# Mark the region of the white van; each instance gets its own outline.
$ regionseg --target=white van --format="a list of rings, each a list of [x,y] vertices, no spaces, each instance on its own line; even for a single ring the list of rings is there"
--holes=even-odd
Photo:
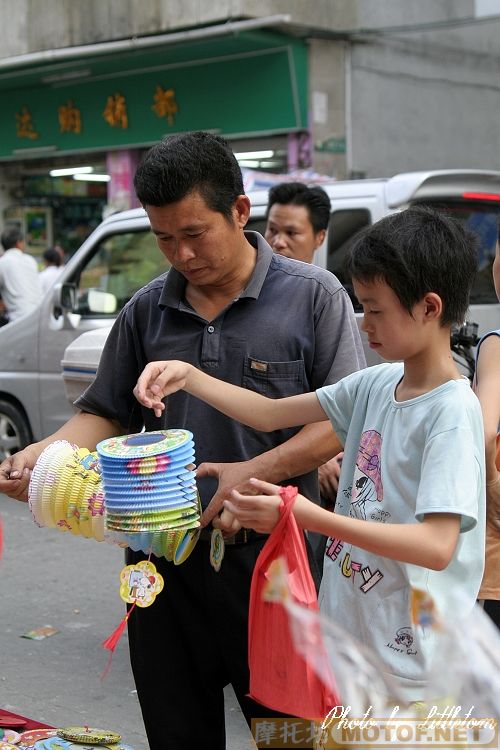
[[[51,433],[70,417],[73,409],[66,396],[65,383],[70,385],[69,394],[73,397],[93,378],[106,333],[119,311],[136,290],[169,267],[159,251],[144,211],[137,209],[113,215],[103,221],[65,266],[57,282],[46,294],[38,309],[24,318],[0,328],[0,460],[31,442]],[[494,290],[491,271],[500,212],[500,171],[449,170],[401,174],[391,178],[321,183],[331,198],[332,214],[327,240],[316,253],[315,263],[335,273],[350,292],[350,282],[343,270],[343,262],[350,243],[358,230],[388,214],[416,203],[424,203],[452,213],[479,235],[478,274],[471,300],[469,319],[478,324],[479,333],[500,327],[500,308]],[[267,191],[249,193],[252,209],[248,228],[264,232]],[[366,348],[368,364],[377,361],[373,352]],[[79,335],[102,328],[99,334],[88,334],[75,342]],[[60,365],[64,359],[64,380]]]

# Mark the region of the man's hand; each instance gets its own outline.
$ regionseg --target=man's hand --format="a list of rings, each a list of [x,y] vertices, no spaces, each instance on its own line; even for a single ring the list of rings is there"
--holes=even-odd
[[[318,473],[321,495],[328,500],[334,501],[338,490],[342,459],[344,454],[341,452],[336,456],[320,466],[318,469]]]
[[[225,522],[228,516],[224,516],[219,519],[215,519],[223,508],[224,501],[230,498],[231,490],[236,489],[249,494],[255,494],[255,488],[247,481],[253,476],[252,461],[224,463],[202,463],[197,470],[197,478],[208,476],[218,478],[218,488],[209,504],[206,508],[201,518],[201,527],[207,526],[212,520],[212,525],[229,532],[232,527],[230,523],[226,529],[220,524]],[[239,529],[235,528],[231,533],[235,533]]]
[[[184,388],[189,372],[192,366],[184,362],[173,360],[171,361],[157,361],[151,362],[146,366],[141,374],[133,391],[135,397],[143,406],[153,409],[156,417],[160,417],[165,408],[162,398]]]
[[[37,460],[39,454],[35,447],[31,445],[4,460],[0,466],[0,493],[3,493],[14,499],[22,501],[27,501],[28,497],[28,489],[31,472]]]

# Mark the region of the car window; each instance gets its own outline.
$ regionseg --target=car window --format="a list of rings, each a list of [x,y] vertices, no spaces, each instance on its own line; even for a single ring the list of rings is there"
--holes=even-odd
[[[148,230],[112,234],[100,242],[90,260],[81,270],[77,284],[77,307],[75,311],[83,316],[88,315],[95,316],[97,307],[99,317],[115,317],[135,292],[157,276],[167,271],[170,266],[158,248],[155,236]],[[95,292],[102,293],[99,299],[104,299],[101,308],[91,303],[98,296]],[[110,304],[114,296],[116,304]]]
[[[372,223],[370,210],[363,208],[334,210],[331,215],[328,232],[327,255],[327,269],[337,276],[346,289],[353,303],[355,310],[359,311],[361,308],[354,293],[350,276],[345,269],[346,257],[354,239],[360,230]]]
[[[498,222],[500,215],[500,202],[458,201],[447,201],[433,202],[426,199],[425,204],[456,218],[464,224],[466,228],[476,234],[478,240],[477,251],[477,273],[470,297],[471,304],[494,304],[498,302],[493,282],[492,267],[495,255],[495,250],[498,233]]]
[[[497,227],[500,214],[500,202],[483,203],[478,201],[432,201],[427,199],[418,204],[426,205],[455,217],[478,237],[477,253],[478,269],[470,297],[470,304],[494,304],[498,302],[493,283],[492,266],[495,255],[495,248],[498,231]],[[329,226],[327,268],[336,275],[348,291],[356,311],[361,311],[361,307],[356,299],[350,278],[345,269],[345,259],[355,237],[360,230],[371,223],[370,212],[366,209],[345,209],[333,212]]]
[[[267,223],[266,219],[263,217],[259,217],[257,218],[250,218],[245,226],[245,230],[257,232],[264,236]]]

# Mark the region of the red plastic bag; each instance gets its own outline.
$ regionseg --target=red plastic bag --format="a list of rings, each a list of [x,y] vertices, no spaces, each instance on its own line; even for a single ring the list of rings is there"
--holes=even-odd
[[[323,719],[337,702],[337,698],[320,679],[312,668],[295,649],[287,612],[282,603],[263,599],[263,593],[268,584],[268,571],[273,562],[281,557],[285,559],[288,572],[287,583],[293,600],[310,610],[319,611],[314,582],[310,571],[303,531],[299,529],[292,511],[297,491],[295,487],[283,487],[281,491],[282,503],[280,507],[281,517],[261,551],[255,566],[251,583],[249,617],[249,639],[250,697],[273,709],[289,716],[311,719]]]

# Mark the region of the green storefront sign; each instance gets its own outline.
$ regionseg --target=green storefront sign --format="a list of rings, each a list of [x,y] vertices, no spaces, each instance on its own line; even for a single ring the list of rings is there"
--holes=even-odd
[[[346,137],[331,137],[315,145],[315,150],[319,152],[323,152],[334,153],[342,154],[346,152]]]
[[[260,31],[180,45],[170,45],[125,53],[82,58],[30,68],[24,67],[0,73],[0,82],[3,104],[0,116],[0,159],[21,158],[43,152],[73,152],[147,145],[170,133],[201,129],[216,132],[229,137],[242,137],[302,130],[307,127],[307,50],[304,42],[274,32]]]

